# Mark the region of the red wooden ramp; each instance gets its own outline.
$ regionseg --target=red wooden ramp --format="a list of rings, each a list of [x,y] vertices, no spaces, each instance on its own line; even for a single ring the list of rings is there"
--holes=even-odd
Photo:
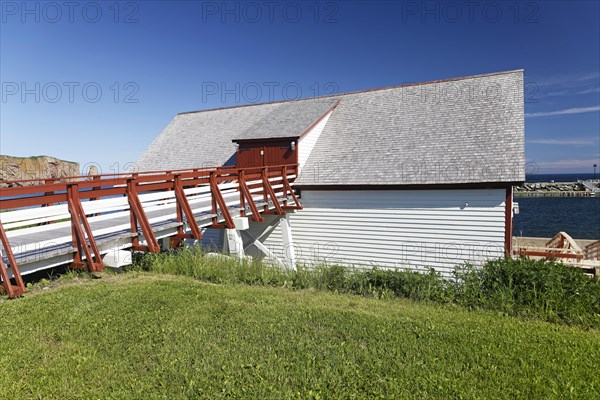
[[[109,250],[130,248],[135,251],[160,252],[159,239],[169,239],[172,247],[180,246],[184,239],[200,239],[205,228],[235,228],[234,217],[248,217],[255,221],[263,220],[262,214],[283,214],[288,210],[302,208],[292,186],[299,167],[295,164],[245,168],[221,167],[106,175],[68,177],[61,180],[7,182],[10,187],[0,188],[0,237],[4,251],[0,260],[0,277],[3,289],[10,298],[20,296],[25,289],[21,275],[67,263],[73,268],[99,272],[104,266],[102,258]]]

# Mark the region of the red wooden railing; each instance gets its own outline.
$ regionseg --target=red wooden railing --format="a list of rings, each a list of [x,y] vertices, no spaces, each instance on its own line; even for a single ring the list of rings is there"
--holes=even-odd
[[[70,217],[74,254],[72,268],[86,268],[90,271],[99,271],[104,267],[100,253],[81,201],[86,200],[90,201],[122,195],[128,199],[132,237],[132,249],[138,251],[159,252],[160,248],[138,195],[141,192],[174,191],[176,202],[176,215],[179,226],[176,233],[171,239],[171,246],[178,246],[186,238],[200,239],[202,234],[183,190],[204,185],[209,187],[213,214],[211,228],[234,228],[234,222],[218,185],[226,182],[238,184],[241,216],[246,216],[246,206],[250,209],[252,221],[263,221],[261,214],[284,214],[286,210],[301,208],[288,176],[296,176],[298,169],[297,165],[282,165],[277,166],[244,168],[222,167],[132,173],[66,177],[59,181],[38,179],[3,182],[11,187],[0,188],[0,211],[39,206],[44,207],[59,203],[67,203]],[[4,228],[0,220],[0,237],[8,262],[8,267],[0,256],[0,275],[4,290],[9,297],[20,296],[25,290],[21,275]],[[261,211],[255,203],[250,191],[259,187],[265,203]],[[144,246],[139,243],[138,226],[147,242]],[[272,183],[274,179],[282,181],[279,189],[274,189]],[[184,219],[190,229],[190,233],[185,233],[183,225]],[[11,283],[7,267],[11,269],[15,283]],[[281,205],[277,194],[283,195]],[[293,205],[288,204],[288,198],[293,199]],[[218,211],[223,221],[219,223]],[[269,199],[274,210],[270,210]]]

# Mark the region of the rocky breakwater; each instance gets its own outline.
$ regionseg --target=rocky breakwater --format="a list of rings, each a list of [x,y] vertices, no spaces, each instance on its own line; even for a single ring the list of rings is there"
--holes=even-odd
[[[43,183],[44,179],[60,179],[71,176],[76,176],[80,175],[80,168],[78,163],[58,159],[54,157],[47,156],[25,157],[16,157],[4,155],[0,155],[0,187],[26,186]],[[18,180],[34,180],[30,182],[11,182]]]
[[[587,197],[594,196],[594,192],[587,187],[583,182],[538,182],[534,183],[526,183],[521,186],[515,187],[514,195],[522,197],[536,197],[540,196],[561,197]],[[598,184],[593,181],[594,186]]]

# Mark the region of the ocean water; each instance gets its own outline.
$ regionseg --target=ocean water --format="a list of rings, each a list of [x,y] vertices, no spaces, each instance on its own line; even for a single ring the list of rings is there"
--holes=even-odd
[[[526,175],[526,182],[548,182],[552,181],[557,182],[575,182],[578,180],[585,180],[594,179],[594,173],[578,173],[576,174],[536,174]],[[600,168],[596,175],[596,179],[600,179]]]
[[[541,237],[550,238],[560,231],[564,231],[576,239],[589,239],[600,240],[600,197],[515,197],[514,201],[519,203],[520,214],[514,216],[513,235],[518,236]]]

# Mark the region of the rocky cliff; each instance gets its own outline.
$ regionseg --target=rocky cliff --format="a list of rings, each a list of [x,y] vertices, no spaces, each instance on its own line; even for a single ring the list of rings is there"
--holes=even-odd
[[[61,160],[50,156],[40,156],[23,158],[4,155],[0,155],[0,187],[13,186],[24,186],[39,183],[44,179],[51,178],[61,178],[80,175],[80,171],[78,163]],[[39,181],[28,183],[8,183],[9,181],[20,180],[26,180],[28,179],[34,179]]]

